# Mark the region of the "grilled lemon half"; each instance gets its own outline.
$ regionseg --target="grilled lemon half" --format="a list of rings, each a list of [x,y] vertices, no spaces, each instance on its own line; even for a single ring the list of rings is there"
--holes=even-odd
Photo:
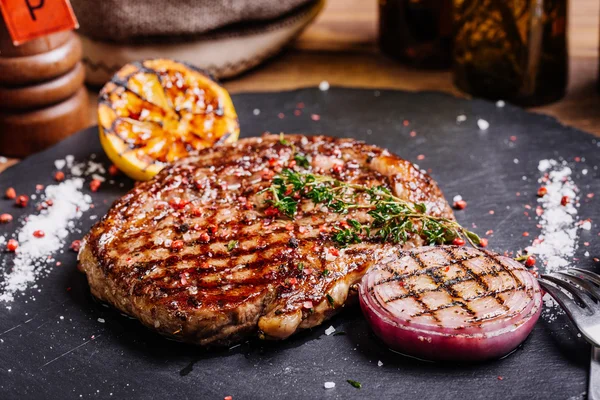
[[[100,91],[98,110],[100,140],[103,148],[110,160],[129,177],[138,180],[148,180],[161,170],[164,166],[193,152],[216,144],[236,141],[239,135],[239,124],[237,115],[229,93],[207,73],[186,64],[166,59],[157,59],[125,64]]]

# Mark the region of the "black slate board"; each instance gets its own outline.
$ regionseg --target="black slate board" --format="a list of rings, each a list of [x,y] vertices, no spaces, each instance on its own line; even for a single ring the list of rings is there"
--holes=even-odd
[[[387,350],[369,330],[358,308],[349,308],[328,323],[279,343],[250,342],[230,350],[208,352],[161,338],[135,322],[92,300],[84,277],[75,269],[75,255],[67,250],[56,258],[63,263],[39,282],[40,293],[31,290],[13,302],[9,311],[0,303],[0,399],[47,398],[139,398],[220,399],[230,394],[235,399],[348,399],[476,399],[582,399],[586,390],[589,347],[573,333],[564,317],[551,322],[541,319],[524,345],[506,359],[474,365],[435,364],[402,357]],[[538,232],[534,221],[523,216],[524,204],[535,204],[539,159],[585,157],[585,161],[573,165],[577,183],[584,193],[596,191],[600,195],[598,142],[590,135],[561,125],[552,118],[531,114],[510,105],[499,109],[491,102],[458,99],[440,93],[415,93],[334,88],[326,92],[310,89],[280,93],[235,95],[234,100],[241,120],[243,136],[259,135],[265,130],[355,137],[387,148],[414,162],[420,153],[426,156],[418,165],[430,169],[449,199],[460,193],[469,203],[469,207],[456,215],[465,224],[477,223],[477,232],[496,231],[489,246],[497,251],[516,250],[529,244],[531,238],[522,237],[522,231]],[[95,128],[85,130],[46,151],[28,158],[0,175],[0,188],[15,186],[18,192],[32,193],[35,183],[52,184],[53,161],[71,153],[80,161],[95,153],[105,162]],[[123,177],[124,187],[106,184],[94,196],[94,214],[102,215],[113,201],[133,184]],[[596,226],[580,235],[592,245],[578,248],[578,265],[594,269],[592,258],[582,257],[586,249],[595,257],[600,253]],[[578,215],[600,221],[600,209],[595,199],[583,201]],[[21,211],[0,200],[0,211],[18,216]],[[490,129],[480,132],[475,122],[479,116],[490,122]],[[324,330],[331,325],[346,335],[324,336]],[[86,214],[79,223],[84,233],[93,223]],[[363,383],[360,390],[346,383],[347,378]],[[337,386],[332,390],[323,389],[324,381],[334,381]],[[300,116],[293,115],[298,103],[305,104]],[[0,227],[2,234],[12,232],[14,225]],[[461,124],[455,123],[459,113],[469,118]],[[584,167],[591,171],[585,176],[579,173]]]

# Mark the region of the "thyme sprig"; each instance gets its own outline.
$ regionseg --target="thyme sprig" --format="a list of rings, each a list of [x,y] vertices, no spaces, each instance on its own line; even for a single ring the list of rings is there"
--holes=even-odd
[[[439,217],[427,214],[426,204],[408,202],[394,195],[384,186],[371,187],[344,182],[331,177],[305,172],[298,172],[291,169],[285,169],[273,179],[271,186],[262,191],[269,194],[270,198],[266,200],[269,205],[291,219],[296,215],[300,199],[310,199],[313,203],[323,205],[335,213],[346,214],[352,210],[359,209],[365,210],[372,219],[370,223],[365,224],[350,218],[340,227],[335,228],[332,239],[341,246],[359,243],[365,238],[401,243],[405,242],[414,235],[418,235],[430,245],[448,243],[463,236],[473,247],[480,244],[479,236],[463,227],[455,221],[444,217]],[[357,201],[361,195],[366,201],[361,202]]]

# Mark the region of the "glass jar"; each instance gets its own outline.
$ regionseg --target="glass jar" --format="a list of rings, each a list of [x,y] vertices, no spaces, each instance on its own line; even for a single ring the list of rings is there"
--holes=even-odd
[[[567,0],[454,0],[454,25],[455,29],[453,59],[453,69],[454,81],[458,88],[473,95],[493,99],[501,99],[525,106],[533,106],[548,103],[559,99],[564,96],[567,83],[568,67],[566,31],[567,15]]]
[[[449,68],[451,64],[452,18],[452,0],[379,0],[379,44],[382,51],[391,57],[416,67],[443,69]]]

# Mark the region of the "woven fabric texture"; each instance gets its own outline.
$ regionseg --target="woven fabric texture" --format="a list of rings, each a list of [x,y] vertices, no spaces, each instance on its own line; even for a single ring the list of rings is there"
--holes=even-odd
[[[106,41],[121,42],[134,41],[138,38],[201,35],[237,23],[265,21],[275,19],[311,1],[309,0],[100,0],[70,0],[80,24],[80,33],[93,39]]]

